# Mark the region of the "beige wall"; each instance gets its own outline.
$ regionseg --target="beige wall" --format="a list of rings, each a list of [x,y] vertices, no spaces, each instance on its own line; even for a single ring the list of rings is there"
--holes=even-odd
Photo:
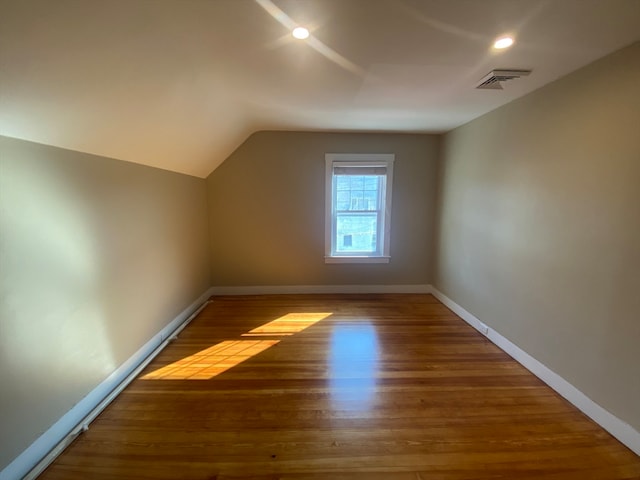
[[[17,140],[0,136],[0,470],[175,317],[210,287],[210,267],[206,205],[206,185],[204,180],[147,167]]]
[[[432,278],[431,250],[423,247],[433,242],[433,225],[438,137],[427,135],[275,132],[260,132],[253,135],[207,178],[212,237],[212,271],[214,286],[268,285],[404,284],[428,284]],[[395,153],[391,231],[391,260],[389,264],[324,264],[325,186],[325,153]]]
[[[640,43],[636,43],[445,135],[439,202],[440,206],[437,263],[435,284],[442,292],[577,387],[590,398],[640,431]]]

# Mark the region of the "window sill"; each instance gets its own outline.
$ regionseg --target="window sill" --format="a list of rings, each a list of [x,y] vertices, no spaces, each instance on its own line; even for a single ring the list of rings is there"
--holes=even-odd
[[[364,256],[325,256],[325,263],[349,263],[353,264],[358,263],[389,263],[391,257],[387,256],[374,256],[370,257]]]

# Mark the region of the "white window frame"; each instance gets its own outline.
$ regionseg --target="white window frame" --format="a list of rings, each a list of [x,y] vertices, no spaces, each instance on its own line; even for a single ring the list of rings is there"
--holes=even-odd
[[[325,263],[390,263],[390,240],[392,195],[394,154],[349,154],[327,153],[325,157],[326,170],[325,185]],[[379,210],[381,214],[378,223],[378,234],[376,238],[378,246],[377,252],[362,254],[344,253],[336,252],[336,207],[334,202],[336,195],[333,172],[335,166],[342,167],[356,166],[361,167],[386,167],[386,179],[381,197],[383,204]]]

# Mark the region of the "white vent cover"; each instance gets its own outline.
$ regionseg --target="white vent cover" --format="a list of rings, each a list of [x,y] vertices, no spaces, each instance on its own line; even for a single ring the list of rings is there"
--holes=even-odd
[[[529,75],[532,70],[516,70],[513,69],[509,70],[493,70],[482,78],[476,87],[478,89],[490,89],[503,90],[501,83],[502,82]]]

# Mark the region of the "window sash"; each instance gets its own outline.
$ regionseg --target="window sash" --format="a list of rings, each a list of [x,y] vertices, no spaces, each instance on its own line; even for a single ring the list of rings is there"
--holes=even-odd
[[[344,166],[340,163],[335,162],[332,167],[332,172],[331,179],[332,186],[331,190],[332,194],[331,231],[331,245],[330,254],[335,257],[344,256],[368,256],[379,257],[383,255],[384,247],[384,218],[385,198],[387,175],[387,170],[386,166],[373,166],[369,164],[353,166],[352,165]],[[342,175],[361,176],[374,176],[378,177],[377,182],[377,208],[370,210],[342,210],[337,209],[338,198],[337,177]],[[376,218],[376,241],[374,250],[351,250],[347,251],[339,249],[338,242],[338,216],[373,216],[374,214]]]
[[[380,237],[382,229],[382,223],[381,218],[382,212],[378,210],[370,210],[366,211],[336,211],[333,217],[332,240],[333,240],[332,251],[332,256],[381,256],[381,246],[382,248]],[[375,217],[376,223],[376,238],[375,249],[371,250],[340,250],[337,243],[338,237],[337,225],[339,217],[351,217]]]

